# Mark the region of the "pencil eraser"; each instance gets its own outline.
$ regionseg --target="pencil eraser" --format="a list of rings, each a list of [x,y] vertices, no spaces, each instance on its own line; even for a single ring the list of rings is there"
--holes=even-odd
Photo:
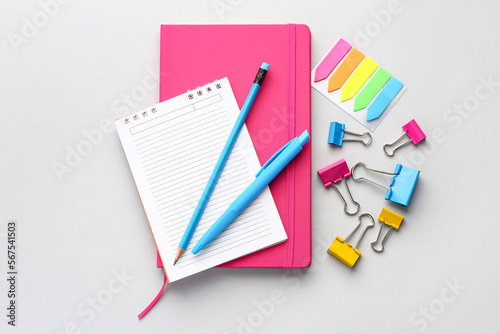
[[[270,65],[264,62],[263,62],[261,66],[261,68],[267,71],[269,70],[270,66]]]

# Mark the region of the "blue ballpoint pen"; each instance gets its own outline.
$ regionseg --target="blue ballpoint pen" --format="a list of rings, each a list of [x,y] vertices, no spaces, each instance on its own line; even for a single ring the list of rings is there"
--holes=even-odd
[[[207,231],[193,248],[192,253],[196,254],[205,247],[223,231],[268,185],[287,165],[302,149],[305,144],[310,138],[309,134],[306,129],[300,136],[293,139],[274,154],[262,167],[256,175],[256,178],[248,187],[229,207],[222,215]]]
[[[251,88],[230,134],[220,155],[218,160],[196,207],[189,223],[179,244],[174,262],[174,266],[187,248],[190,241],[199,222],[214,189],[224,167],[233,148],[250,110],[259,91],[269,69],[269,64],[263,63],[258,72]]]

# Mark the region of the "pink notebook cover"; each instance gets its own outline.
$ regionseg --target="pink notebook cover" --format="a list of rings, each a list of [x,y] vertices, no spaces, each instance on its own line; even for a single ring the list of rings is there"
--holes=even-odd
[[[288,25],[161,25],[160,102],[220,78],[228,77],[239,106],[243,105],[256,74],[262,62],[270,63],[270,69],[246,121],[247,126],[261,164],[265,163],[276,151],[292,138],[298,136],[306,129],[311,133],[310,75],[311,69],[310,29],[305,25],[286,24]],[[279,267],[288,268],[309,266],[311,259],[311,146],[310,143],[269,186],[289,239],[285,242],[221,265],[223,267]],[[158,267],[163,267],[158,256]]]

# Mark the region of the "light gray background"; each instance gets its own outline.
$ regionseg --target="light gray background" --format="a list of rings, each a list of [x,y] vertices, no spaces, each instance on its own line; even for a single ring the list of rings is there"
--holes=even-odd
[[[0,279],[0,331],[4,333],[272,333],[333,332],[356,333],[474,333],[498,331],[500,226],[498,218],[500,86],[498,15],[500,7],[497,1],[402,1],[390,17],[382,15],[392,9],[389,1],[257,1],[235,0],[183,1],[69,1],[52,8],[52,17],[46,16],[38,1],[15,2],[2,0],[0,50],[1,160],[0,195],[0,266],[3,278],[6,271],[6,225],[9,218],[18,220],[19,269],[17,328],[6,326],[6,279]],[[342,121],[351,131],[363,131],[360,125],[317,92],[312,92],[313,171],[312,180],[313,263],[309,269],[288,271],[280,269],[213,269],[171,285],[153,310],[140,322],[136,317],[158,292],[162,282],[162,271],[155,268],[155,248],[116,131],[109,132],[59,181],[52,165],[65,162],[68,149],[75,149],[87,139],[84,134],[123,114],[118,110],[132,111],[158,102],[158,89],[150,73],[157,75],[159,64],[159,26],[163,23],[289,23],[305,23],[311,28],[313,67],[339,35],[355,45],[407,85],[408,90],[375,132],[371,147],[348,142],[342,149],[327,146],[328,121]],[[401,229],[389,237],[384,254],[374,254],[369,245],[378,230],[369,230],[359,247],[364,254],[352,270],[325,252],[336,235],[345,236],[356,225],[356,217],[346,216],[334,189],[325,189],[314,171],[343,157],[351,165],[361,160],[376,168],[392,170],[399,161],[422,171],[409,209],[401,210],[384,201],[384,190],[366,183],[349,181],[354,197],[362,203],[362,211],[377,216],[384,205],[405,215]],[[390,159],[382,153],[382,145],[402,134],[401,126],[415,117],[428,136],[425,144],[407,146]],[[124,98],[135,94],[137,106],[124,108]],[[359,31],[369,30],[370,38],[361,41]],[[26,30],[30,22],[39,24],[37,30]],[[26,38],[17,45],[9,39]]]

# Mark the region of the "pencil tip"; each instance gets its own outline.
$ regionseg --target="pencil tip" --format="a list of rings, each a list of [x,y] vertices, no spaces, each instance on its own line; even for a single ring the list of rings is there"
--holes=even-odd
[[[181,248],[178,248],[177,251],[174,262],[173,266],[175,266],[175,265],[180,258],[182,254],[183,254],[185,250]]]

